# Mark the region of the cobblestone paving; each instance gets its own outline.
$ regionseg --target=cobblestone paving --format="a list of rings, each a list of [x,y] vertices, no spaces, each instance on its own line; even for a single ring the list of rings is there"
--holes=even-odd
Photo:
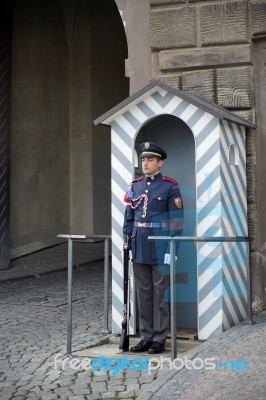
[[[162,399],[167,400],[173,399],[186,400],[200,400],[204,399],[213,400],[266,400],[266,368],[265,364],[266,354],[266,310],[253,318],[258,323],[252,326],[243,323],[221,335],[221,337],[211,339],[200,346],[194,355],[202,360],[209,357],[213,357],[216,364],[221,363],[224,365],[211,370],[201,369],[190,369],[184,368],[178,372],[158,380],[155,387],[150,387],[137,398],[140,400],[158,400]],[[245,360],[249,362],[248,366],[250,370],[242,368],[242,370],[234,369],[228,364],[225,370],[224,362],[227,360]],[[199,361],[196,365],[200,365]]]
[[[147,371],[122,370],[116,375],[109,370],[71,369],[68,362],[63,369],[61,364],[55,364],[55,356],[61,354],[60,359],[65,360],[66,346],[67,282],[67,269],[45,275],[39,274],[25,279],[7,280],[8,272],[0,284],[0,340],[1,344],[0,361],[0,400],[22,400],[26,399],[41,400],[63,399],[67,400],[130,399],[146,400],[150,399],[211,400],[266,400],[266,372],[265,365],[266,347],[265,343],[266,331],[266,311],[255,316],[256,325],[241,324],[217,338],[211,339],[192,351],[180,355],[180,357],[198,358],[214,357],[216,363],[228,360],[245,359],[250,362],[250,371],[217,368],[213,370],[183,368],[178,371],[167,368],[154,370],[150,375]],[[107,342],[109,336],[102,331],[103,327],[103,261],[95,261],[85,266],[74,268],[73,285],[73,331],[72,352],[79,351],[89,347]],[[12,271],[11,278],[16,277],[16,272]],[[42,260],[42,273],[46,270]]]
[[[61,243],[62,239],[58,239],[59,244],[53,247],[47,248],[23,257],[11,260],[10,268],[6,270],[0,270],[0,281],[32,276],[38,277],[42,274],[59,270],[63,270],[67,268],[68,252],[68,243]],[[78,265],[102,259],[104,252],[104,242],[99,240],[95,242],[91,241],[83,242],[75,242],[73,245],[73,264]]]
[[[55,368],[54,355],[64,355],[66,351],[67,280],[67,270],[23,279],[0,282],[0,303],[1,307],[0,322],[1,327],[0,336],[1,345],[0,388],[0,400],[18,399],[52,400],[54,399],[81,400],[130,398],[134,399],[140,390],[140,386],[144,387],[153,380],[153,376],[139,371],[123,371],[115,375],[109,371],[73,370],[67,363],[64,369]],[[72,352],[107,342],[108,334],[102,332],[103,326],[103,262],[97,262],[84,267],[74,268],[73,283],[73,331]]]

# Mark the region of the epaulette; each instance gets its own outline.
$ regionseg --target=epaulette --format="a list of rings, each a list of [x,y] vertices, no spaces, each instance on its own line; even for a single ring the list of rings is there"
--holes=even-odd
[[[144,176],[141,176],[137,178],[132,181],[132,183],[143,180]]]
[[[164,180],[168,181],[172,183],[176,183],[176,180],[172,178],[167,176],[163,176],[163,180]]]

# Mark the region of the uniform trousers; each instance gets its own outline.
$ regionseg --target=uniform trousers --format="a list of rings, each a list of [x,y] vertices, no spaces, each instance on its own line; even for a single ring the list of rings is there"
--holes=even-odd
[[[170,319],[169,304],[168,302],[170,286],[170,267],[167,265],[161,265],[141,264],[133,263],[134,276],[136,284],[139,313],[141,339],[151,341],[156,341],[162,343],[165,341],[169,327]]]

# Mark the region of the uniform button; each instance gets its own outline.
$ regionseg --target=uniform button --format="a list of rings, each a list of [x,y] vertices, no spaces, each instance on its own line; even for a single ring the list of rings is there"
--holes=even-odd
[[[148,193],[148,190],[146,188],[145,193]]]
[[[150,185],[152,183],[148,182],[147,181],[147,185]]]

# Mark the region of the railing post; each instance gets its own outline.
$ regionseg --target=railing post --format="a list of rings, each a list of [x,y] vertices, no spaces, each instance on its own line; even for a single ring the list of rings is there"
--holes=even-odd
[[[104,332],[109,333],[108,326],[108,296],[109,276],[109,238],[107,237],[105,238],[104,247]]]
[[[149,236],[148,239],[157,240],[166,240],[170,241],[170,271],[171,275],[170,280],[170,290],[171,312],[170,314],[171,318],[171,358],[173,361],[176,357],[177,352],[176,339],[176,308],[177,310],[176,301],[176,294],[175,275],[176,271],[175,262],[175,241],[184,242],[249,242],[248,248],[249,256],[247,264],[247,318],[252,325],[256,323],[252,318],[252,287],[251,264],[251,248],[250,243],[252,239],[248,237],[241,236],[231,237],[208,237],[186,236],[177,237],[163,236]]]
[[[248,318],[251,325],[255,324],[255,321],[253,321],[252,316],[252,289],[251,266],[251,247],[250,242],[249,240],[248,245],[249,259],[247,271],[247,290],[248,308]]]
[[[73,272],[73,241],[85,241],[89,239],[104,239],[104,332],[109,334],[108,325],[108,294],[109,272],[109,240],[111,236],[107,235],[90,235],[92,236],[84,235],[58,234],[57,238],[68,239],[68,282],[67,305],[67,355],[71,355],[72,347],[72,294]]]
[[[68,289],[67,316],[67,355],[71,355],[72,332],[72,288],[73,268],[73,243],[71,238],[69,236],[68,241]]]
[[[176,245],[175,247],[175,242],[172,238],[170,241],[170,291],[171,321],[171,360],[173,361],[176,357],[177,352],[176,335],[176,326],[177,328],[176,319],[176,294],[175,275],[176,271],[175,264],[175,251]]]

